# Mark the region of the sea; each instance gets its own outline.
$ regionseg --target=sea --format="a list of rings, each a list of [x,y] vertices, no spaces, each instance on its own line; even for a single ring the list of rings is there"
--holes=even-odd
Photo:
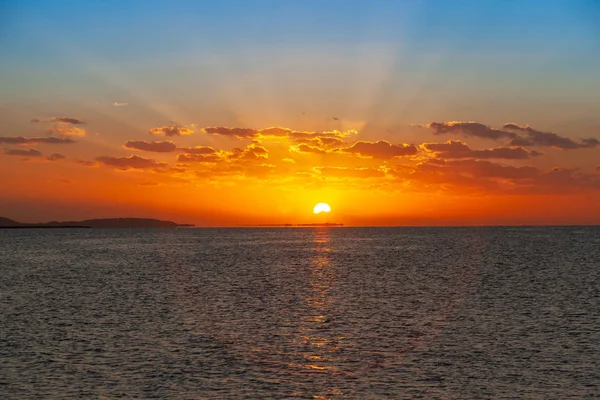
[[[409,227],[385,228],[312,227],[306,228],[142,229],[0,229],[0,399],[600,399],[600,227]]]

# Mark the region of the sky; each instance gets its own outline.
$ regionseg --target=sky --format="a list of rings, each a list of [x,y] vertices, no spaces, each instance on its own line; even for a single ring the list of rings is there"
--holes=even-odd
[[[3,1],[0,7],[0,216],[26,222],[117,217],[150,217],[203,226],[234,226],[333,222],[348,225],[499,225],[600,224],[600,4],[595,1],[388,1],[234,0],[217,1]],[[332,212],[313,215],[314,204],[328,202]]]

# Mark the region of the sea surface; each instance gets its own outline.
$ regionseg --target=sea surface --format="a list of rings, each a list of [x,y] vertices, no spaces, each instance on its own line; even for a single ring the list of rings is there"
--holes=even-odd
[[[338,228],[224,229],[86,229],[0,230],[0,399],[422,399],[600,399],[600,227],[479,227],[475,228]]]

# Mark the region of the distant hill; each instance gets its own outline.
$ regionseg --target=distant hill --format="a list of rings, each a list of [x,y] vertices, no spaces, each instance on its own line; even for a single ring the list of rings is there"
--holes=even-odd
[[[0,227],[12,227],[21,225],[22,224],[18,222],[10,219],[8,218],[0,217]]]
[[[80,221],[70,221],[62,222],[54,221],[43,223],[22,223],[6,218],[0,217],[0,228],[62,228],[71,227],[94,228],[166,228],[189,227],[194,226],[190,224],[180,224],[170,221],[163,221],[155,219],[143,218],[119,218],[97,219],[92,219]]]

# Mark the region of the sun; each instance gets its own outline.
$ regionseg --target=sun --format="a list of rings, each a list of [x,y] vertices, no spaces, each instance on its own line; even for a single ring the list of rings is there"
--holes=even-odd
[[[318,214],[322,212],[326,212],[327,213],[331,211],[331,207],[326,203],[319,203],[315,205],[313,210],[314,214]]]

